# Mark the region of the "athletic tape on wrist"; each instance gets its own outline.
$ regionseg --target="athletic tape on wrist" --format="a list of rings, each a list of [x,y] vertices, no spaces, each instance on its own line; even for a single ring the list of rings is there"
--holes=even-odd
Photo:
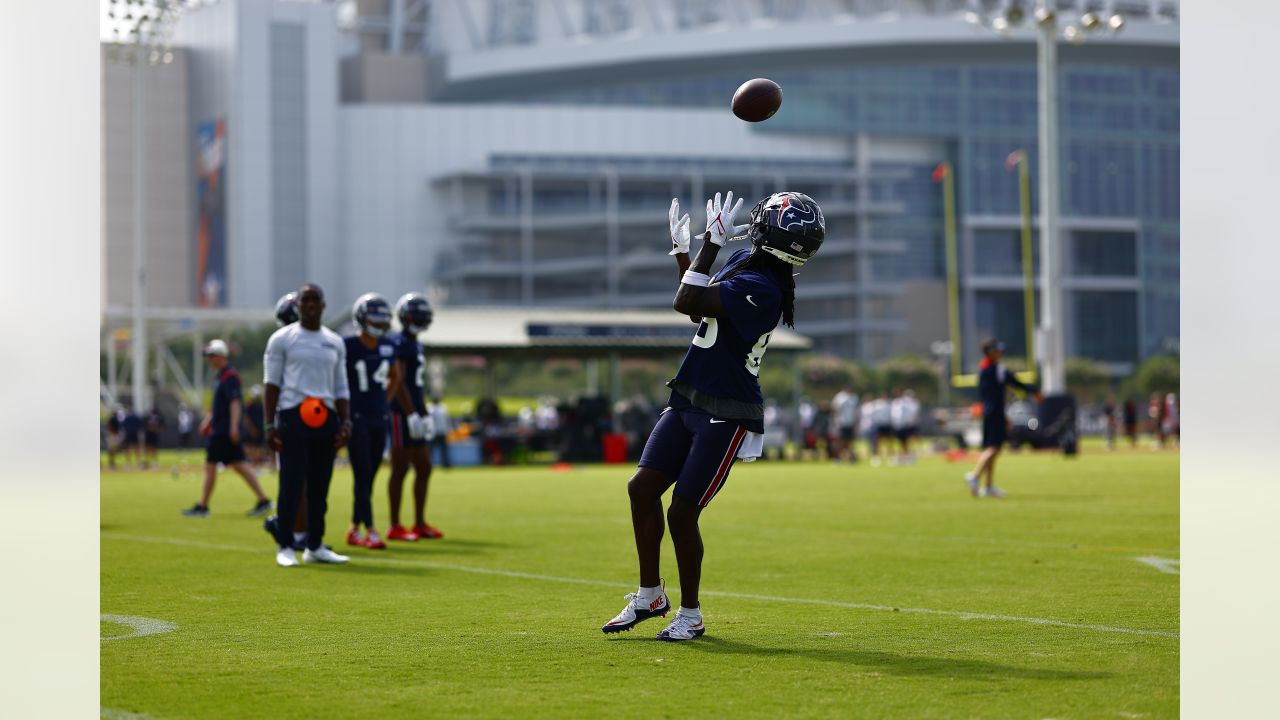
[[[697,272],[691,270],[687,270],[682,277],[681,283],[703,287],[708,287],[710,283],[710,276],[706,274]]]

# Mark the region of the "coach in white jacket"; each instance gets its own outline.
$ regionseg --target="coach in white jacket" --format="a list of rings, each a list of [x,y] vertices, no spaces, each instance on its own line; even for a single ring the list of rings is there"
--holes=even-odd
[[[336,333],[320,325],[325,303],[322,289],[309,283],[298,291],[299,321],[279,329],[269,338],[264,358],[266,435],[269,444],[279,455],[280,483],[277,507],[280,518],[294,518],[305,486],[307,538],[303,562],[344,563],[350,559],[322,545],[328,492],[337,450],[346,444],[351,428],[344,342]],[[292,523],[287,520],[277,527],[277,564],[284,568],[299,564],[292,546]]]

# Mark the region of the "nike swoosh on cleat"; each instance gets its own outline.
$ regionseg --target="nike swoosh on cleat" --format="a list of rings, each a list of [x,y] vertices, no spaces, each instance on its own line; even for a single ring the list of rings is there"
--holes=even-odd
[[[722,423],[726,422],[726,420],[722,420],[712,419],[709,422],[712,424]]]
[[[758,306],[752,299],[752,297],[749,293],[746,297],[747,301],[754,306],[758,307]]]

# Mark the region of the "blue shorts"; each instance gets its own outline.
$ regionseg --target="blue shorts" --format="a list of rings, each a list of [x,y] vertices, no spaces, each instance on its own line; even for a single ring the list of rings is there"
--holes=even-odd
[[[984,414],[982,423],[983,431],[982,448],[1000,448],[1007,440],[1007,424],[1005,415]]]
[[[665,409],[646,444],[638,466],[663,472],[676,480],[674,493],[687,502],[705,507],[723,487],[747,430],[735,420],[719,419],[695,408],[683,409]]]
[[[390,414],[389,427],[388,425],[392,449],[423,447],[427,446],[427,439],[413,438],[409,435],[408,416],[394,409]]]
[[[233,443],[228,435],[210,435],[206,441],[206,464],[223,464],[229,466],[237,463],[246,461],[246,457],[242,443]]]

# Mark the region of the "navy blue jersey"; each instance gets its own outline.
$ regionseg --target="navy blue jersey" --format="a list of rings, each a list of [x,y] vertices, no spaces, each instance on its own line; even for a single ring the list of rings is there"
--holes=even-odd
[[[143,428],[143,419],[131,411],[124,418],[122,424],[125,437],[131,440],[136,440]]]
[[[219,436],[230,436],[230,408],[232,401],[242,401],[241,381],[237,371],[228,365],[223,368],[214,379],[213,386],[213,396],[211,412],[211,434]]]
[[[701,323],[676,375],[675,382],[690,385],[701,393],[751,404],[762,404],[764,400],[758,381],[759,368],[771,336],[781,317],[782,291],[770,276],[754,270],[742,271],[723,281],[718,281],[750,256],[750,249],[741,249],[731,255],[725,266],[711,281],[717,283],[724,311],[720,318],[707,318]]]
[[[425,359],[422,345],[413,337],[402,333],[397,336],[397,357],[403,364],[403,374],[402,381],[409,395],[414,411],[421,415],[427,413],[423,395],[423,390],[425,382]]]
[[[365,346],[357,335],[343,338],[346,348],[346,369],[350,394],[350,409],[353,420],[366,419],[382,420],[388,413],[387,388],[391,368],[396,359],[396,343],[391,337],[377,338],[377,344],[371,349]]]
[[[984,416],[990,417],[1003,416],[1005,412],[1006,394],[1006,386],[1012,386],[1027,392],[1034,392],[1034,387],[1023,383],[1002,365],[985,358],[981,361],[978,382],[979,395],[983,406]]]

